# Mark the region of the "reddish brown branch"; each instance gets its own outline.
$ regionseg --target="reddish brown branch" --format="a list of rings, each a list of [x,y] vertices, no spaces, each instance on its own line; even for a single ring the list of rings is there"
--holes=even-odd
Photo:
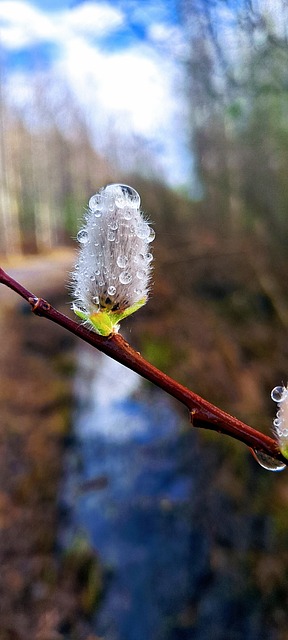
[[[45,317],[66,329],[83,340],[155,384],[185,405],[190,413],[193,426],[217,431],[228,435],[254,449],[260,450],[273,457],[286,462],[279,449],[277,442],[268,436],[250,427],[241,421],[218,408],[179,383],[158,369],[148,362],[126,342],[120,334],[113,334],[107,338],[98,335],[84,326],[74,321],[58,311],[42,298],[38,298],[0,268],[0,282],[13,290],[19,295],[30,303],[33,313]]]

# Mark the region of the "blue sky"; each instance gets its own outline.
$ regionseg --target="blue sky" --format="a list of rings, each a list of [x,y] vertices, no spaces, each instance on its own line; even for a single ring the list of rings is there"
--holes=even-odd
[[[176,186],[191,180],[191,158],[188,152],[188,137],[183,125],[187,115],[181,88],[182,78],[179,60],[185,53],[185,45],[177,11],[177,0],[88,0],[84,2],[80,0],[0,0],[0,27],[1,57],[8,99],[20,106],[28,108],[34,78],[39,75],[57,78],[59,82],[68,87],[77,106],[81,109],[94,135],[99,141],[106,127],[113,127],[126,134],[144,137],[157,154],[157,159],[168,182]]]
[[[109,132],[121,133],[122,139],[139,137],[147,142],[147,149],[152,149],[156,157],[156,165],[162,167],[162,174],[171,186],[193,184],[193,159],[189,150],[189,106],[185,100],[185,74],[182,62],[187,55],[188,46],[178,13],[179,0],[0,0],[0,58],[2,75],[1,79],[7,99],[29,114],[29,107],[33,101],[33,88],[41,83],[41,90],[51,86],[51,78],[56,87],[66,89],[91,129],[92,139],[97,140],[98,150],[102,151]],[[211,3],[218,26],[222,24],[223,30],[221,34],[227,44],[225,52],[237,56],[237,45],[243,50],[243,40],[235,39],[235,12],[244,0],[206,0]],[[258,0],[261,7],[281,31],[281,0]],[[190,0],[194,8],[198,6],[198,0]]]

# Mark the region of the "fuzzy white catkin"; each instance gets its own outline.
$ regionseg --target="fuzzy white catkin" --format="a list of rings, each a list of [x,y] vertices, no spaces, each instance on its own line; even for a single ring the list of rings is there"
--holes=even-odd
[[[119,313],[136,305],[141,306],[147,299],[152,268],[151,264],[153,257],[150,251],[150,244],[154,239],[155,233],[144,217],[140,209],[140,195],[129,185],[112,184],[100,189],[98,193],[90,198],[83,228],[79,231],[77,236],[80,246],[78,261],[72,274],[72,291],[75,299],[74,310],[90,316],[102,311]]]
[[[275,435],[279,445],[280,450],[285,457],[288,457],[288,385],[286,386],[279,386],[274,388],[271,393],[271,397],[277,404],[277,409],[276,417],[273,422],[273,426]]]

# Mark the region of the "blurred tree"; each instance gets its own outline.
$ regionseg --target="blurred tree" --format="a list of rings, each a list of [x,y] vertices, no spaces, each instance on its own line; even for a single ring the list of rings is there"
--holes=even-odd
[[[187,38],[190,44],[190,53],[187,62],[187,71],[191,111],[192,149],[196,156],[199,177],[202,182],[207,208],[207,215],[232,231],[246,224],[252,225],[259,232],[280,241],[288,229],[287,209],[288,205],[287,173],[288,167],[288,78],[287,3],[283,0],[270,7],[264,2],[249,1],[230,3],[224,0],[197,0],[197,3],[182,2],[183,15]]]

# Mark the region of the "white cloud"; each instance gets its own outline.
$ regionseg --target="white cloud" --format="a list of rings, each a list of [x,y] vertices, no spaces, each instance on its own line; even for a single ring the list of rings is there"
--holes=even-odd
[[[74,33],[80,33],[84,35],[98,36],[111,31],[122,25],[124,21],[124,17],[122,13],[116,9],[108,5],[100,4],[96,4],[93,2],[87,2],[61,14],[60,15],[60,19],[64,21],[67,29],[71,28]]]
[[[131,127],[143,135],[155,132],[169,118],[169,104],[167,104],[170,90],[170,69],[166,68],[146,52],[136,48],[112,54],[105,54],[83,43],[71,41],[59,65],[62,74],[67,78],[79,100],[87,110],[92,112],[96,105],[108,115],[116,111],[129,117]]]
[[[107,4],[90,2],[66,11],[45,13],[25,2],[0,0],[0,36],[3,46],[10,50],[47,41],[57,44],[57,56],[51,63],[50,72],[42,73],[41,84],[47,95],[51,100],[51,85],[67,87],[73,93],[76,106],[80,108],[101,146],[101,140],[104,146],[111,123],[115,135],[120,132],[124,137],[133,135],[145,137],[152,146],[162,150],[163,162],[171,176],[176,176],[177,170],[173,169],[173,160],[179,163],[184,138],[183,133],[175,133],[177,116],[182,101],[172,92],[176,68],[170,57],[162,55],[150,46],[143,44],[108,53],[101,48],[101,43],[97,44],[97,37],[112,33],[115,29],[123,24],[123,14]],[[29,95],[31,111],[33,115],[33,70],[22,72],[10,72],[7,86],[11,101],[27,111],[29,120]]]
[[[57,30],[49,17],[28,3],[15,0],[5,0],[0,3],[0,37],[2,47],[9,49],[18,49],[45,40],[55,38]]]
[[[51,41],[64,46],[66,41],[77,34],[83,37],[92,36],[96,37],[113,31],[123,23],[123,14],[107,4],[99,4],[91,2],[75,7],[70,10],[53,12],[47,14],[28,3],[17,0],[1,0],[0,5],[0,35],[2,47],[10,49],[17,49],[37,43]]]

